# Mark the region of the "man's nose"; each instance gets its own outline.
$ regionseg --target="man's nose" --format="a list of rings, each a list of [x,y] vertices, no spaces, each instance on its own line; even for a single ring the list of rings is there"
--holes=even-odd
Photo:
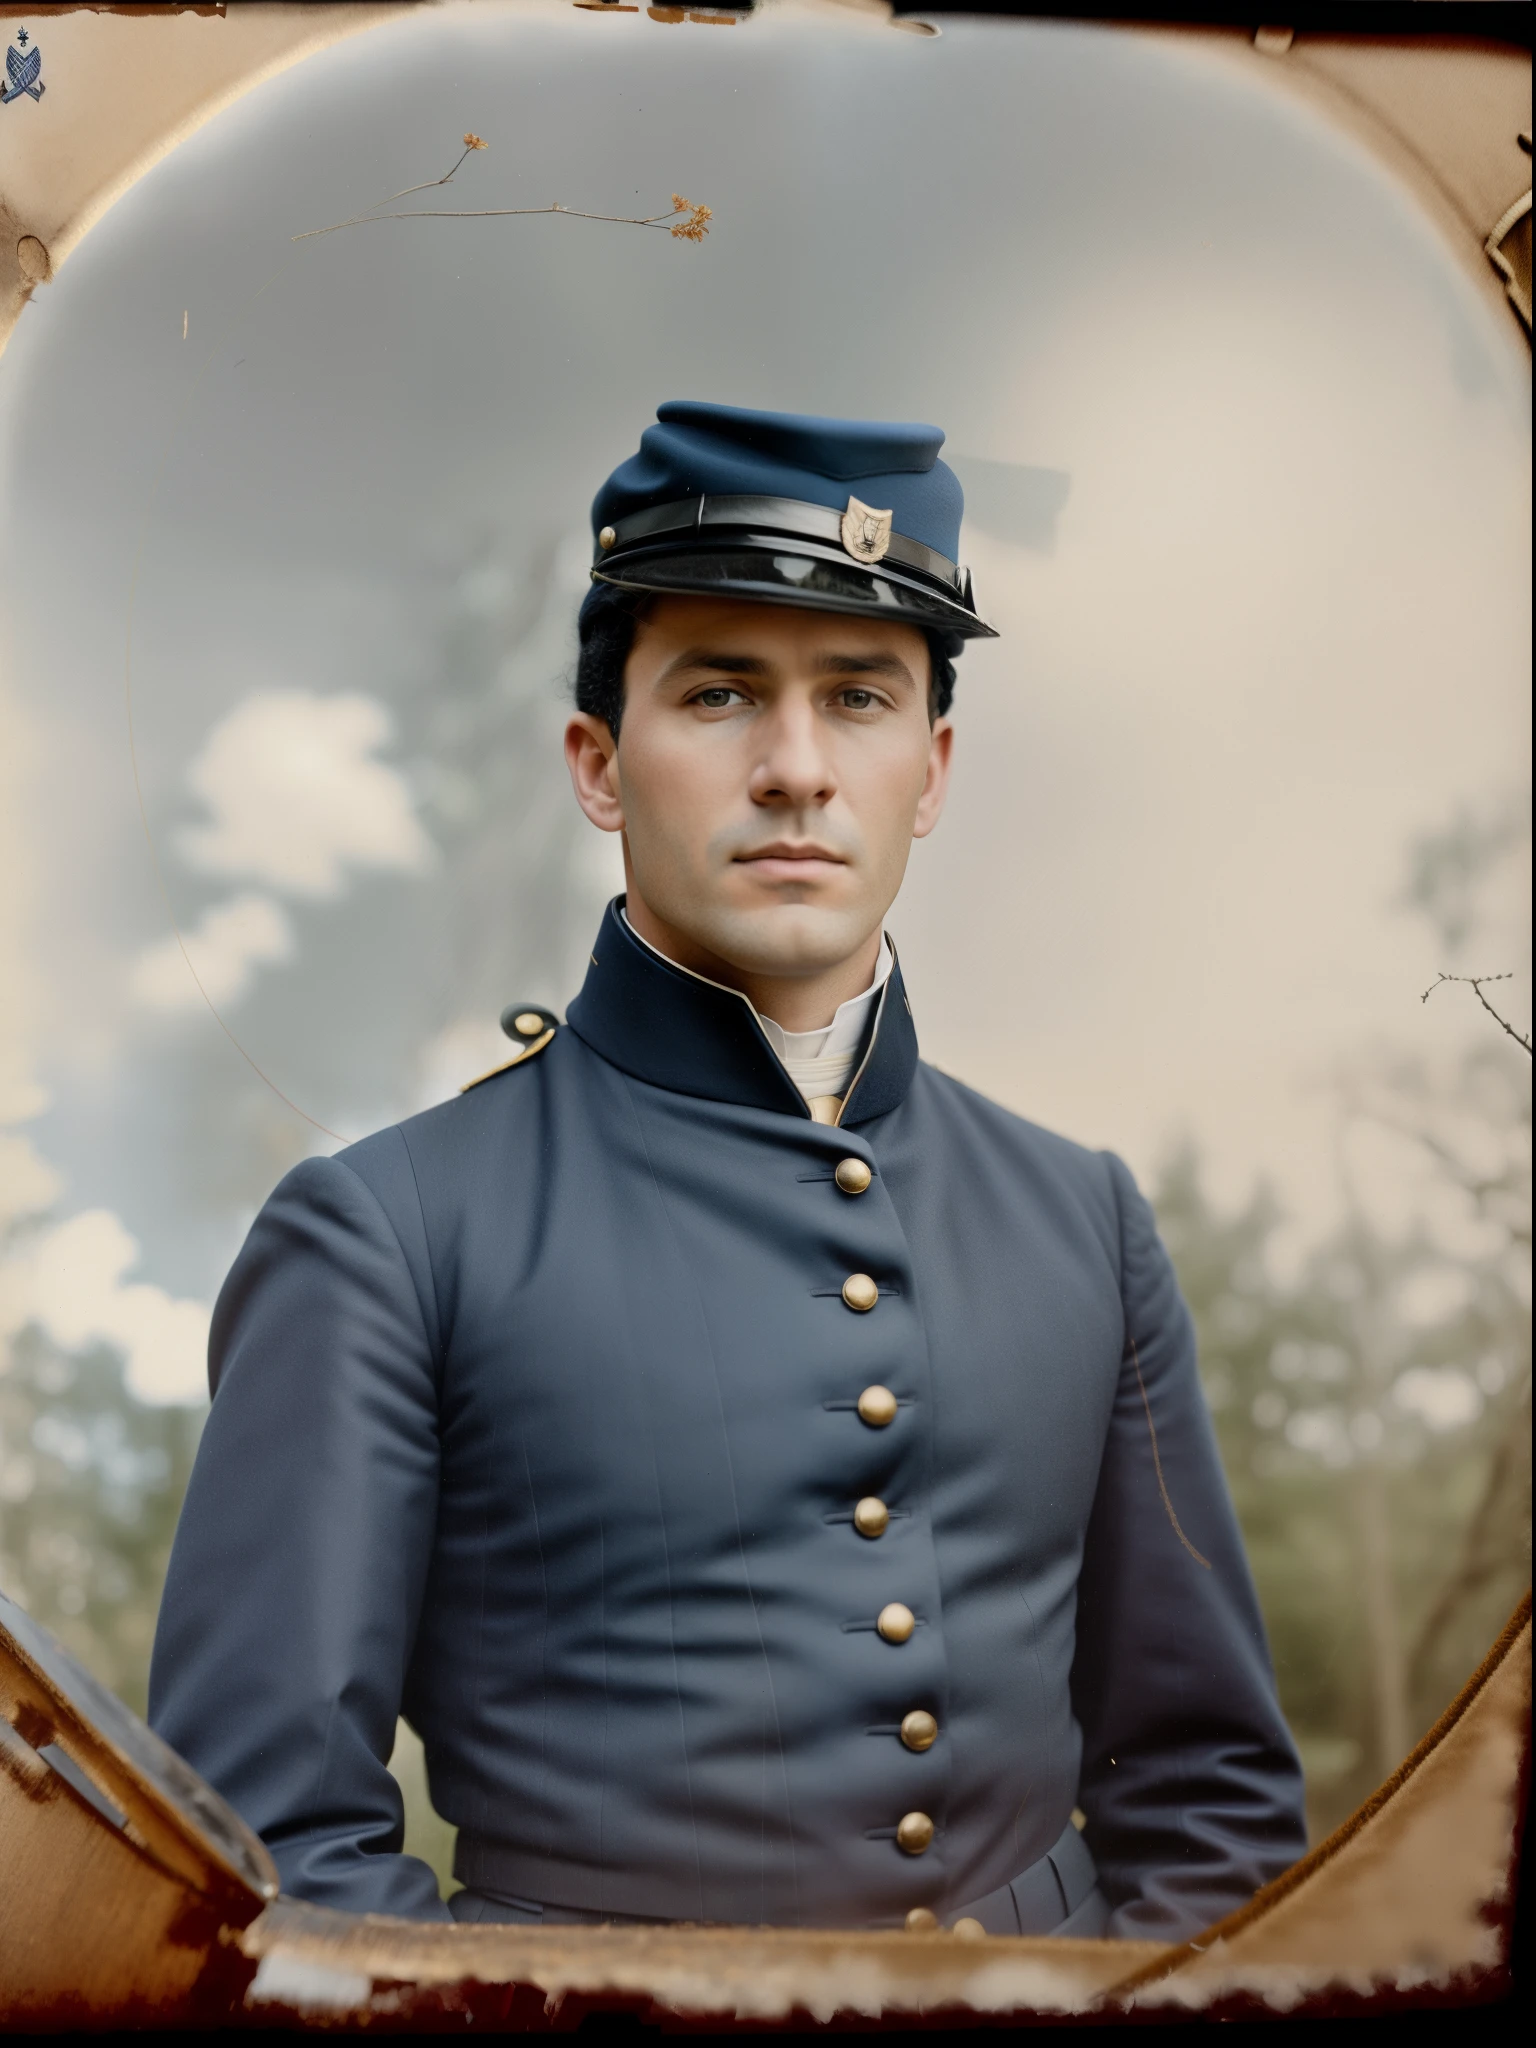
[[[766,805],[796,807],[825,804],[836,794],[836,779],[821,722],[810,705],[778,705],[759,729],[764,744],[748,784],[753,801]]]

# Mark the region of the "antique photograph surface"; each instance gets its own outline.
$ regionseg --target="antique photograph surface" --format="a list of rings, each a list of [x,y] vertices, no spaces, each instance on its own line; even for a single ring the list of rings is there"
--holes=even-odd
[[[1002,16],[893,23],[884,9],[784,1],[734,13],[520,2],[389,9],[265,75],[150,161],[58,263],[17,243],[26,300],[0,366],[0,516],[7,567],[0,665],[0,1591],[141,1717],[171,1546],[206,1420],[213,1303],[282,1177],[437,1106],[530,1047],[528,1081],[586,1030],[567,1022],[627,884],[618,838],[577,805],[563,755],[593,562],[658,545],[632,481],[599,532],[593,497],[680,404],[707,495],[785,494],[791,421],[800,471],[837,481],[801,537],[874,587],[938,588],[996,633],[954,641],[950,794],[884,921],[922,1069],[1098,1156],[1145,1198],[1192,1319],[1202,1394],[1300,1770],[1296,1826],[1315,1847],[1400,1765],[1475,1670],[1529,1584],[1529,342],[1514,307],[1480,286],[1403,178],[1316,103],[1268,82],[1248,40]],[[96,17],[13,13],[0,149],[64,102]],[[467,1877],[404,1708],[388,1761],[411,1855],[445,1900]],[[954,476],[954,561],[838,435],[844,422],[900,424],[890,471]],[[570,1194],[536,1148],[515,1172],[553,1219]],[[1157,1466],[1180,1567],[1211,1569]],[[849,1332],[889,1316],[877,1265],[867,1304],[843,1290]],[[885,1501],[859,1499],[851,1527],[889,1545]],[[829,1125],[859,1084],[842,1071],[808,1116]],[[655,1916],[797,1923],[777,1906]],[[995,1204],[997,1287],[1014,1258]],[[598,1242],[589,1286],[619,1285]],[[611,1125],[598,1179],[628,1155]],[[945,1108],[925,1158],[964,1120]]]

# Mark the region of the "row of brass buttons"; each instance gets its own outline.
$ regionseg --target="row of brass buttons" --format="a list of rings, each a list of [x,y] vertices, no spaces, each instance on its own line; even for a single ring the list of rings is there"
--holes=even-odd
[[[921,1855],[931,1846],[935,1831],[934,1823],[926,1813],[915,1811],[904,1815],[896,1830],[897,1846],[911,1857]],[[921,1753],[932,1747],[938,1736],[937,1718],[925,1710],[913,1709],[903,1717],[899,1731],[901,1742],[910,1751]],[[877,1618],[877,1632],[887,1641],[900,1645],[909,1640],[916,1627],[915,1617],[906,1603],[892,1602],[884,1607]]]
[[[905,1715],[900,1725],[900,1739],[908,1750],[920,1753],[930,1748],[937,1739],[938,1725],[935,1717],[925,1710],[913,1709]],[[908,1855],[921,1855],[932,1843],[935,1825],[926,1814],[915,1812],[906,1815],[898,1825],[896,1837],[898,1845]],[[915,1616],[905,1603],[891,1602],[880,1611],[876,1625],[878,1633],[887,1641],[899,1644],[908,1641],[916,1628]]]
[[[870,1275],[855,1272],[846,1279],[841,1290],[844,1302],[850,1309],[863,1313],[873,1310],[878,1300],[878,1286]],[[834,1179],[840,1190],[849,1195],[859,1195],[867,1190],[873,1179],[871,1170],[864,1161],[850,1156],[839,1162],[834,1171]]]
[[[929,1815],[916,1811],[904,1815],[896,1829],[897,1846],[907,1855],[920,1856],[931,1846],[936,1829]],[[869,1427],[884,1428],[894,1421],[899,1405],[889,1389],[878,1385],[865,1388],[856,1405],[860,1417]],[[875,1627],[883,1639],[894,1644],[906,1643],[916,1629],[915,1615],[903,1602],[890,1602],[881,1610]],[[925,1752],[938,1738],[937,1720],[925,1710],[911,1710],[902,1719],[899,1738],[910,1751]],[[864,1497],[854,1507],[854,1527],[861,1536],[873,1540],[885,1534],[891,1516],[884,1502],[875,1497]],[[877,1284],[867,1273],[850,1274],[842,1288],[842,1299],[850,1309],[865,1314],[876,1306],[879,1297]],[[840,1162],[833,1173],[837,1186],[845,1193],[858,1196],[868,1188],[874,1176],[864,1161],[849,1157]],[[938,1926],[937,1919],[921,1907],[908,1916],[908,1927]]]
[[[910,1910],[905,1917],[905,1929],[910,1932],[928,1932],[939,1931],[941,1924],[937,1916],[930,1908],[917,1907]],[[980,1922],[972,1917],[966,1916],[957,1920],[949,1931],[956,1937],[972,1940],[985,1937],[986,1930]]]

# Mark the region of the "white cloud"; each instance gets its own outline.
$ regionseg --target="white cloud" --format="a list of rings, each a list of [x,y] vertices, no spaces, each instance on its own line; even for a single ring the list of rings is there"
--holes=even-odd
[[[28,1138],[13,1132],[0,1132],[0,1226],[46,1209],[63,1189],[62,1177],[41,1156]]]
[[[209,1000],[219,1008],[231,1007],[245,995],[259,965],[289,959],[294,947],[289,918],[273,899],[251,891],[209,907],[196,927],[184,933],[186,949]],[[201,1008],[203,999],[174,933],[144,949],[133,965],[130,984],[134,997],[145,1006],[164,1012]]]
[[[174,1298],[157,1286],[123,1280],[141,1256],[139,1245],[112,1210],[96,1209],[79,1214],[14,1251],[0,1268],[0,1337],[9,1337],[33,1321],[61,1348],[74,1351],[97,1342],[111,1345],[125,1353],[127,1385],[139,1399],[156,1404],[192,1402],[205,1396],[209,1310],[202,1302]]]
[[[190,784],[207,806],[211,821],[180,833],[179,848],[191,865],[209,873],[244,876],[305,898],[335,898],[347,887],[349,868],[415,872],[427,866],[436,850],[416,817],[409,791],[398,770],[372,757],[393,732],[390,713],[375,700],[359,693],[322,697],[295,690],[260,690],[249,696],[214,728],[189,773]]]

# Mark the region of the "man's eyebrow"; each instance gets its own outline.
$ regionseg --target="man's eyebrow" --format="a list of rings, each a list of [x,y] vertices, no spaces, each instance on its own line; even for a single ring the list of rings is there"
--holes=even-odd
[[[863,654],[827,653],[818,659],[816,666],[819,673],[844,675],[861,674],[880,674],[911,683],[917,681],[909,665],[896,654],[871,652]]]
[[[746,655],[714,652],[706,647],[689,649],[668,664],[665,674],[669,676],[692,670],[706,669],[711,671],[748,676],[763,676],[770,672],[771,664],[759,658]]]
[[[764,677],[774,672],[775,664],[747,654],[720,652],[701,646],[686,650],[667,665],[663,675],[668,678],[697,671],[752,677]],[[870,651],[865,653],[828,652],[818,657],[814,665],[817,673],[823,675],[882,675],[912,684],[917,680],[908,664],[893,653]]]

